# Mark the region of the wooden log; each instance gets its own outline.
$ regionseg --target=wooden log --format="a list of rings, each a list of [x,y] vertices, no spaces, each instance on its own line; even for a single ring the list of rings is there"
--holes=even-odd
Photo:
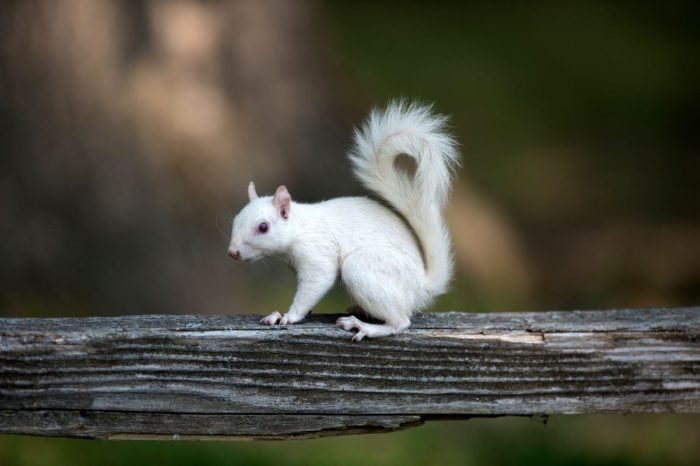
[[[476,416],[665,412],[700,413],[700,307],[693,308],[474,314],[457,312],[418,315],[409,331],[396,337],[351,343],[350,334],[333,326],[336,315],[311,316],[302,324],[272,328],[260,325],[256,316],[178,316],[164,315],[78,318],[0,318],[0,433],[102,438],[283,438],[394,430],[435,418],[466,418]]]

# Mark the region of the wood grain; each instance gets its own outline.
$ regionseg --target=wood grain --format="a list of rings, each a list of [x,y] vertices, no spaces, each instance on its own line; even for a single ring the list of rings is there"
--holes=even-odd
[[[283,438],[394,430],[437,417],[456,417],[587,413],[700,412],[700,307],[693,308],[474,314],[459,312],[417,315],[409,332],[396,337],[351,343],[350,334],[332,326],[336,316],[313,316],[301,324],[273,329],[257,324],[258,316],[181,316],[161,315],[96,318],[0,319],[0,432],[99,438]]]

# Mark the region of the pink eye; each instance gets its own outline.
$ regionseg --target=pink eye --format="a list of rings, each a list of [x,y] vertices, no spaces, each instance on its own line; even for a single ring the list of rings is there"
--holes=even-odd
[[[267,222],[262,222],[258,225],[257,230],[258,232],[262,234],[266,233],[269,229],[269,226]]]

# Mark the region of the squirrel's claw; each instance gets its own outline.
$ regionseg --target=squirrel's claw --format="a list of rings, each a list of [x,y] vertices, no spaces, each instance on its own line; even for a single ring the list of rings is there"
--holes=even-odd
[[[354,342],[358,342],[362,340],[367,334],[363,326],[363,322],[358,319],[354,316],[350,316],[346,317],[342,317],[338,318],[336,322],[336,326],[344,330],[349,331],[355,329],[358,331],[353,335],[352,340]]]
[[[260,321],[261,324],[270,325],[274,325],[278,323],[282,318],[281,314],[277,311],[273,311],[269,316],[263,317]]]
[[[354,316],[349,316],[345,317],[341,317],[336,320],[336,326],[344,330],[349,331],[354,328],[358,328],[359,330],[358,324],[359,320]]]

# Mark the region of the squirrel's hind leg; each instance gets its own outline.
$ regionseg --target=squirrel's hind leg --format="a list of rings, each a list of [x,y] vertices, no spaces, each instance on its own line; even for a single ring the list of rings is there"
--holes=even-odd
[[[352,341],[361,341],[364,337],[373,338],[377,338],[399,334],[405,330],[410,326],[410,319],[407,317],[402,317],[397,324],[372,324],[366,323],[354,316],[340,317],[336,322],[336,326],[348,331],[355,329],[358,332],[353,336]]]
[[[339,318],[336,322],[337,326],[346,330],[357,330],[352,341],[359,341],[366,337],[377,338],[399,334],[410,326],[410,316],[414,303],[415,293],[409,292],[416,289],[419,284],[412,282],[416,274],[412,269],[420,269],[422,265],[413,263],[413,258],[396,251],[374,250],[363,250],[346,257],[342,265],[341,276],[349,294],[367,316],[385,322],[382,324],[365,322],[354,315]],[[393,254],[391,261],[385,261],[387,254]]]

